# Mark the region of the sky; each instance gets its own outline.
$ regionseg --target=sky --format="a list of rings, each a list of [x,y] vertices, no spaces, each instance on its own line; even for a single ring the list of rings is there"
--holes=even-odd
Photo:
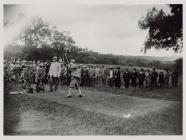
[[[29,23],[31,18],[35,16],[39,16],[43,18],[43,20],[48,22],[51,26],[55,25],[59,31],[68,31],[73,38],[76,42],[76,44],[84,48],[102,53],[106,53],[120,55],[137,55],[160,56],[174,56],[178,55],[171,51],[163,51],[165,50],[158,51],[153,49],[144,54],[141,52],[141,48],[144,47],[144,43],[148,32],[148,30],[141,30],[138,26],[138,21],[141,17],[146,15],[147,11],[153,7],[160,9],[162,9],[168,13],[171,11],[167,5],[127,5],[122,4],[118,5],[106,4],[68,4],[64,5],[4,5],[4,20],[10,20],[13,24],[9,26],[4,30],[5,36],[9,37],[4,39],[4,43],[10,43],[13,39],[13,38],[19,34],[24,26]]]

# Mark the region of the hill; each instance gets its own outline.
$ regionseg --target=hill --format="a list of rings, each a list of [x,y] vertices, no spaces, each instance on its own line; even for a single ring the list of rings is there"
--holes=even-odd
[[[175,56],[163,57],[149,56],[126,56],[128,55],[124,56],[126,55],[122,56],[128,59],[144,59],[150,61],[156,61],[169,62],[174,61],[178,58],[180,58],[180,56]]]

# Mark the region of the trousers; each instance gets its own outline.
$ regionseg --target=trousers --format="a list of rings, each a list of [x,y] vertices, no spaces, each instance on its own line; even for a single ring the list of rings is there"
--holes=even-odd
[[[57,89],[59,82],[59,78],[58,77],[50,76],[50,90],[53,90],[53,86],[54,86],[54,90],[58,90]]]

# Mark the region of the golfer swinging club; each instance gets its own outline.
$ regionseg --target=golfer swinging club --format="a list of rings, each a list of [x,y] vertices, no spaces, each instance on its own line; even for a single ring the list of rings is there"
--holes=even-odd
[[[79,93],[79,97],[83,97],[80,89],[80,85],[81,71],[78,67],[78,65],[76,64],[74,59],[71,59],[70,63],[71,73],[71,83],[70,84],[68,93],[65,97],[65,98],[69,98],[72,97],[72,93],[71,92],[72,88],[76,87],[76,89],[77,89]]]

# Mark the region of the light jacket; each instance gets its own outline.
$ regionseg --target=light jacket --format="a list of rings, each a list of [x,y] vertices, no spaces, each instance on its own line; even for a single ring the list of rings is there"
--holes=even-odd
[[[56,62],[54,62],[50,65],[49,74],[49,75],[55,77],[59,77],[61,72],[61,68],[60,63]]]

